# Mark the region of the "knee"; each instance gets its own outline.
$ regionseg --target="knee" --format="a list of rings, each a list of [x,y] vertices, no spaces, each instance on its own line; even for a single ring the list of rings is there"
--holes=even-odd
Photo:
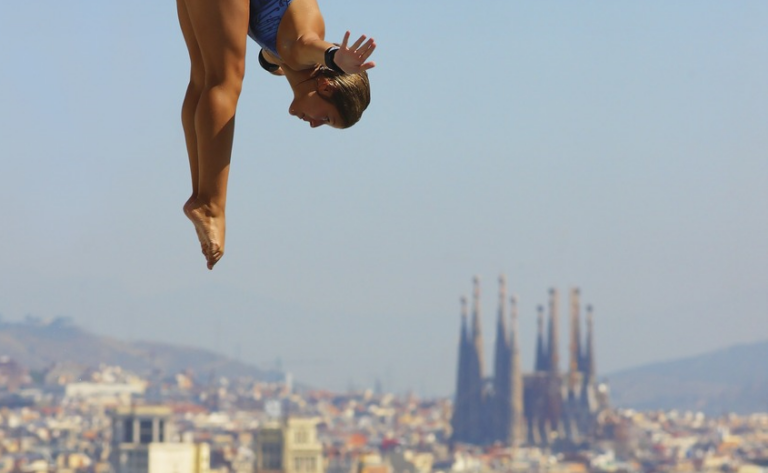
[[[191,73],[187,90],[187,95],[200,95],[205,85],[205,71],[201,69],[197,71],[193,70]]]
[[[185,102],[194,101],[198,100],[205,86],[205,82],[206,78],[205,69],[201,63],[193,60],[190,71],[188,87],[187,88]]]
[[[198,100],[204,89],[204,82],[191,80],[188,84],[185,97],[184,106],[186,106],[190,103],[194,103]]]
[[[241,60],[231,61],[223,67],[218,67],[210,70],[206,70],[204,84],[204,89],[208,90],[217,89],[233,96],[236,98],[240,95],[245,72],[245,62],[244,58]]]
[[[196,111],[197,106],[203,91],[204,85],[202,82],[197,83],[197,82],[191,80],[187,88],[186,94],[182,106],[182,121],[193,121]]]

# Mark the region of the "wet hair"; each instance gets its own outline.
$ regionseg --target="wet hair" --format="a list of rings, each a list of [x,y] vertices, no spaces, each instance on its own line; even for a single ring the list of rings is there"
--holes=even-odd
[[[359,121],[364,111],[368,106],[370,102],[370,83],[367,73],[364,71],[358,74],[344,74],[325,67],[320,67],[315,73],[315,77],[323,77],[327,79],[333,90],[332,96],[326,98],[321,95],[322,98],[335,106],[340,115],[344,128],[350,127]]]

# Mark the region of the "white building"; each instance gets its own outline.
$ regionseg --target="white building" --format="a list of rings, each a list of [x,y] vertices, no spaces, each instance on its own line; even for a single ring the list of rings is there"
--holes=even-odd
[[[65,387],[65,399],[70,401],[75,400],[86,400],[92,404],[127,404],[133,396],[139,396],[145,393],[146,387],[144,383],[105,383],[83,382],[68,383]]]

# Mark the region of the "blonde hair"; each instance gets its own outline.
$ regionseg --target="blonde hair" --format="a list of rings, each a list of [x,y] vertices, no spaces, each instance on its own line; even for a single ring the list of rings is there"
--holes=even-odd
[[[364,111],[368,106],[370,102],[370,84],[368,76],[365,71],[357,74],[346,74],[337,72],[329,68],[321,67],[315,72],[316,76],[325,77],[332,88],[333,92],[329,98],[322,97],[327,101],[336,107],[340,115],[344,128],[350,127],[359,121]]]

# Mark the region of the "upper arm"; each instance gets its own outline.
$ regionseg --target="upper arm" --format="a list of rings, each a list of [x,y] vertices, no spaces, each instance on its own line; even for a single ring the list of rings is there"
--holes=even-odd
[[[287,67],[296,70],[312,69],[319,64],[324,64],[324,51],[333,44],[324,40],[325,36],[325,23],[316,1],[311,0],[300,2],[292,2],[280,26],[283,41],[279,41],[278,50]]]

